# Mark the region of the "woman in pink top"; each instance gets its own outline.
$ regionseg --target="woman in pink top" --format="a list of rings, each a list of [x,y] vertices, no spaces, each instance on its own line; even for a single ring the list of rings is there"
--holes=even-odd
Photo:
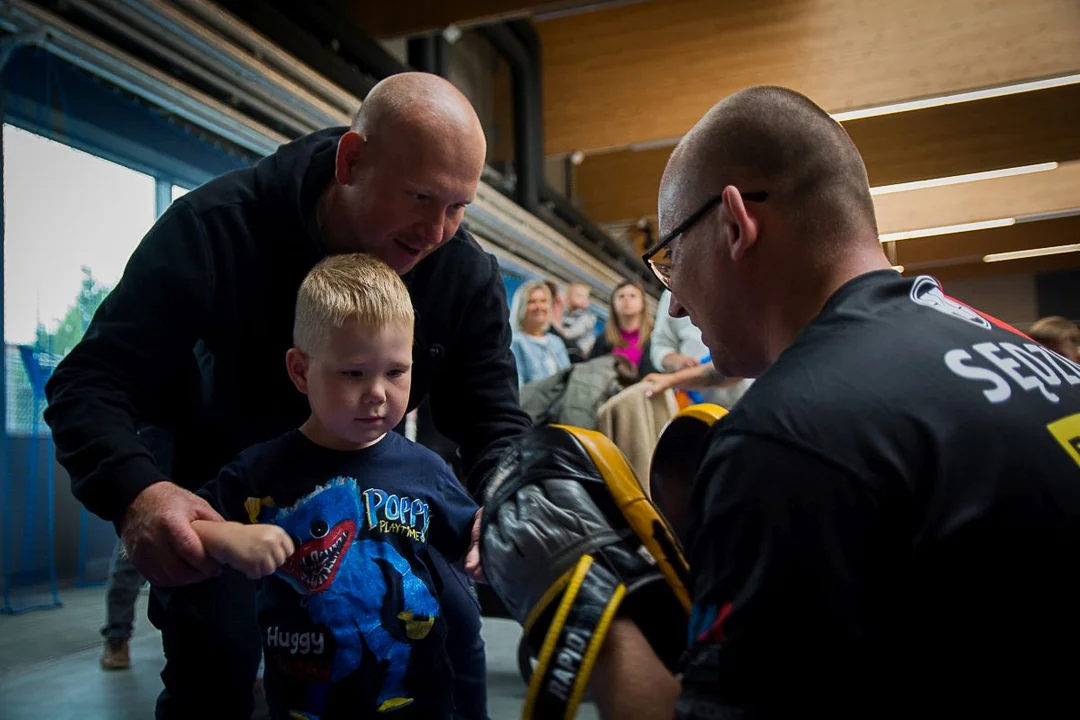
[[[653,326],[653,320],[646,311],[644,291],[640,285],[631,281],[624,281],[616,287],[609,301],[609,315],[603,335],[598,339],[590,357],[595,357],[608,354],[620,355],[633,363],[635,368],[640,368],[643,350],[648,342]]]

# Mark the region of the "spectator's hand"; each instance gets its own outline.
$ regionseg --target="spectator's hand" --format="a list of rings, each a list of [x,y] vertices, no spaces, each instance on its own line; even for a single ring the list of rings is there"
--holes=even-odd
[[[221,528],[228,534],[220,536],[215,543],[214,553],[218,560],[227,564],[246,575],[249,579],[256,580],[271,574],[284,564],[295,551],[294,543],[288,534],[280,527],[270,524],[243,525],[234,523],[229,523]]]
[[[134,566],[151,584],[164,587],[195,583],[217,574],[221,567],[207,552],[191,525],[194,520],[222,521],[221,516],[202,498],[168,481],[161,481],[151,485],[140,492],[126,510],[122,524],[122,536],[124,547]]]
[[[674,387],[673,376],[669,374],[661,373],[650,373],[640,380],[646,386],[645,397],[651,397],[654,395],[662,393],[668,389]]]
[[[553,300],[551,307],[551,322],[552,326],[557,327],[561,330],[564,317],[565,304],[563,298],[560,296],[556,296]]]
[[[662,367],[666,372],[671,373],[684,369],[695,367],[700,364],[698,360],[689,356],[676,353],[670,353],[663,358],[661,363]]]
[[[471,533],[470,546],[467,552],[465,560],[465,569],[468,575],[474,580],[478,582],[486,582],[483,572],[481,561],[479,544],[481,532],[481,524],[483,508],[479,508],[474,517],[474,522]]]

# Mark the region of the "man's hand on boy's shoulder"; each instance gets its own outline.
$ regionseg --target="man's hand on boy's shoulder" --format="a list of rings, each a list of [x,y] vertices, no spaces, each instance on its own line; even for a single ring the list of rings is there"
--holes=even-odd
[[[479,507],[475,514],[470,537],[470,543],[465,560],[465,569],[467,573],[474,581],[486,583],[482,566],[479,547],[483,507]]]

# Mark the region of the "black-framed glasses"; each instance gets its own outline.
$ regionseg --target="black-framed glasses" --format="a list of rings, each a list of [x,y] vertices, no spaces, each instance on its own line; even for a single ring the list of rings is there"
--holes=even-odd
[[[701,206],[665,235],[649,250],[642,255],[642,260],[647,264],[654,274],[667,289],[671,289],[670,280],[672,267],[670,245],[678,237],[682,235],[705,216],[711,210],[722,202],[722,195],[715,195],[710,198]],[[762,202],[769,196],[767,191],[739,193],[745,202]]]

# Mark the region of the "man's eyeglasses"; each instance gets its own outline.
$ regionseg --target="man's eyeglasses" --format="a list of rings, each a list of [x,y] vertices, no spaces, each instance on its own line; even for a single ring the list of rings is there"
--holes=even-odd
[[[670,283],[672,263],[670,246],[675,239],[686,232],[699,221],[711,210],[722,202],[722,195],[717,195],[712,197],[664,236],[649,250],[642,256],[642,260],[648,265],[655,275],[667,289],[671,289]],[[767,191],[739,193],[745,202],[763,202],[768,196]]]

